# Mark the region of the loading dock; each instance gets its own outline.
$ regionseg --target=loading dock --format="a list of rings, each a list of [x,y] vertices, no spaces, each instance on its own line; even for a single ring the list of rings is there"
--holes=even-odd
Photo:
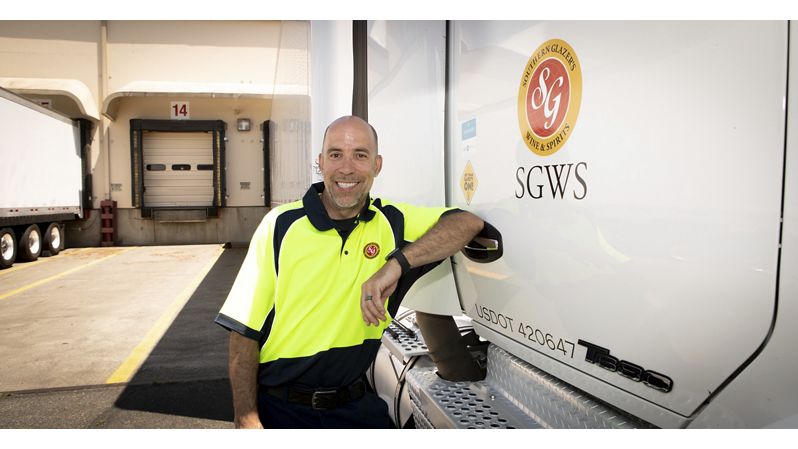
[[[272,206],[300,198],[311,179],[310,122],[310,21],[247,21],[2,21],[0,28],[0,50],[4,63],[0,69],[0,85],[31,100],[40,101],[70,118],[88,121],[92,126],[84,129],[84,221],[65,227],[67,247],[99,246],[101,239],[99,218],[102,200],[116,201],[116,245],[159,245],[248,241],[260,219]],[[150,162],[157,171],[145,172],[141,154],[132,155],[131,120],[159,121],[179,127],[202,121],[227,123],[225,131],[214,131],[212,161]],[[175,132],[204,132],[204,130],[161,129],[146,133],[151,136]],[[263,122],[272,122],[272,132],[264,137]],[[264,159],[263,149],[271,149]],[[268,173],[281,173],[271,179]],[[229,157],[223,158],[224,146]]]
[[[232,413],[227,376],[227,333],[212,322],[231,285],[246,251],[242,248],[225,248],[219,245],[176,246],[67,249],[56,258],[43,258],[35,262],[21,263],[0,273],[0,357],[5,361],[0,366],[0,428],[164,428],[232,428]]]

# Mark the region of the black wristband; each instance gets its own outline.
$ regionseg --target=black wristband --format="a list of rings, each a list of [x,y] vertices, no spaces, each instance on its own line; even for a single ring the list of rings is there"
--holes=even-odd
[[[410,264],[402,252],[400,248],[397,248],[392,251],[386,256],[386,262],[392,258],[396,259],[400,266],[402,271],[402,275],[406,274],[411,268]]]

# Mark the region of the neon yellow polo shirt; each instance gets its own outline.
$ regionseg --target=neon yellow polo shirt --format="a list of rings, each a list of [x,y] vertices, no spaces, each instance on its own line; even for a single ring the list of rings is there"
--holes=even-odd
[[[367,370],[379,348],[381,336],[391,320],[372,326],[365,325],[360,307],[361,285],[385,264],[385,257],[393,250],[419,238],[446,212],[460,210],[448,208],[428,208],[370,198],[358,217],[356,226],[344,241],[327,214],[319,195],[325,189],[322,182],[312,185],[302,200],[274,208],[266,215],[254,234],[247,254],[230,292],[215,321],[224,327],[260,342],[259,384],[266,386],[292,384],[310,387],[336,387],[351,384]],[[440,261],[410,271],[400,279],[398,287],[388,301],[388,311],[391,317],[395,315],[402,299],[415,280],[436,266]]]

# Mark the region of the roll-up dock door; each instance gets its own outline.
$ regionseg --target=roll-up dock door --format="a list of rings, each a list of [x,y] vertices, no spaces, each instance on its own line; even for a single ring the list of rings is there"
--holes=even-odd
[[[147,218],[168,214],[170,210],[177,210],[194,218],[217,217],[219,207],[225,207],[225,150],[224,133],[226,125],[223,121],[199,121],[189,120],[177,121],[133,119],[131,123],[131,148],[132,206],[142,210],[142,217]]]
[[[213,171],[213,141],[211,132],[162,132],[148,131],[143,133],[144,192],[143,190],[144,202],[148,207],[175,207],[212,206],[214,198]]]

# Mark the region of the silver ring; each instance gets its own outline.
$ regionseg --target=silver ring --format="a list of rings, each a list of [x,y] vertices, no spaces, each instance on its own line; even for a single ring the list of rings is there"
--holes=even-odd
[[[370,295],[367,295],[365,299],[367,301],[372,301],[373,299],[374,298]]]

